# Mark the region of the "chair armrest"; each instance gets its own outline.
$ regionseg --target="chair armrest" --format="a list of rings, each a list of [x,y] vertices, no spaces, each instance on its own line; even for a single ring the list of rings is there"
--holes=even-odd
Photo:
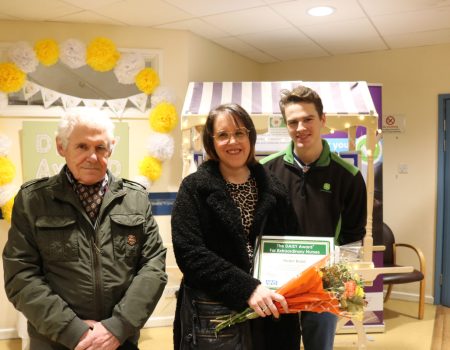
[[[416,254],[419,260],[420,267],[419,270],[421,272],[425,275],[425,258],[423,253],[420,248],[418,248],[410,244],[402,243],[395,243],[395,247],[405,247],[413,250]]]

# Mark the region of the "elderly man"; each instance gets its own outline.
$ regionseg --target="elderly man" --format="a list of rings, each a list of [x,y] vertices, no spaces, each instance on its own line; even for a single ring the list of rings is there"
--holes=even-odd
[[[31,350],[94,349],[136,349],[140,330],[156,306],[166,284],[165,261],[166,250],[162,244],[157,225],[152,215],[146,191],[140,185],[124,179],[115,178],[106,168],[114,143],[113,124],[109,118],[98,115],[80,113],[65,115],[60,122],[56,139],[58,153],[65,158],[66,164],[58,175],[25,183],[16,196],[9,235],[3,254],[6,293],[10,300],[27,318]]]

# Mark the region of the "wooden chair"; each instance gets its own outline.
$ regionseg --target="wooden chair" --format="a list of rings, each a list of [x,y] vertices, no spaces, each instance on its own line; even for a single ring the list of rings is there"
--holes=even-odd
[[[418,318],[422,320],[424,315],[425,283],[425,259],[421,250],[409,244],[401,243],[395,243],[394,234],[387,224],[383,223],[383,243],[386,247],[383,260],[385,267],[397,267],[402,265],[396,265],[396,251],[398,247],[405,247],[413,250],[416,254],[419,260],[419,270],[415,269],[411,272],[407,273],[401,273],[383,274],[383,284],[388,285],[387,292],[384,299],[385,303],[389,298],[394,284],[399,284],[415,282],[420,282],[419,301],[419,307]]]

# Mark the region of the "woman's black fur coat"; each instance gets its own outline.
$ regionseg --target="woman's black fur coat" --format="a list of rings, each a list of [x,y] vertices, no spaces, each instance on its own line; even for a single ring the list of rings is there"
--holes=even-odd
[[[247,254],[246,239],[241,220],[240,213],[226,189],[226,185],[216,161],[209,160],[200,165],[196,172],[186,177],[182,182],[173,208],[171,220],[173,247],[177,263],[183,274],[184,284],[207,293],[210,297],[236,311],[241,311],[248,306],[247,301],[260,282],[250,274],[251,263]],[[271,175],[258,163],[249,168],[256,181],[258,189],[258,200],[254,214],[254,221],[250,235],[252,245],[262,229],[264,235],[296,235],[296,220],[291,211],[286,191],[282,184]],[[177,334],[179,306],[177,305],[174,333]]]

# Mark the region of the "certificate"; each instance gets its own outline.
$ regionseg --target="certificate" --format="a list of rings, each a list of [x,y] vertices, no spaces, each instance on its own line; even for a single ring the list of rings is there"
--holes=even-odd
[[[254,277],[260,280],[263,285],[271,289],[277,289],[292,278],[327,255],[334,252],[334,237],[328,237],[290,236],[262,236],[260,244],[255,256]]]

